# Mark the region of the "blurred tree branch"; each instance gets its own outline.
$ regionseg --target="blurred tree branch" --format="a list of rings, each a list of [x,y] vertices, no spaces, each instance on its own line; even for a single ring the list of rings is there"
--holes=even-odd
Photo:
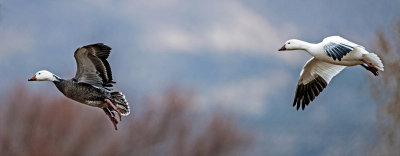
[[[387,36],[382,29],[377,32],[376,51],[384,63],[386,71],[382,72],[380,80],[371,80],[372,95],[376,100],[378,104],[377,119],[377,127],[379,134],[379,141],[375,144],[371,154],[374,155],[399,155],[400,151],[400,78],[400,21],[395,26],[394,30]]]
[[[237,122],[231,117],[227,115],[222,115],[217,112],[208,114],[209,118],[198,114],[190,108],[194,102],[194,94],[177,89],[167,90],[161,98],[150,96],[142,105],[146,107],[143,113],[132,118],[128,118],[122,121],[120,130],[115,132],[106,117],[101,110],[79,104],[61,96],[53,99],[29,92],[26,88],[19,86],[0,101],[0,155],[38,155],[42,156],[53,155],[152,155],[244,155],[252,142],[252,135],[238,126]]]

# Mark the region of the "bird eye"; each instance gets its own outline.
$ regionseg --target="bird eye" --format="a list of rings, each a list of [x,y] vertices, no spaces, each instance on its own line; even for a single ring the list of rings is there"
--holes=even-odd
[[[39,76],[41,73],[38,73]]]
[[[290,42],[287,43],[290,44]]]

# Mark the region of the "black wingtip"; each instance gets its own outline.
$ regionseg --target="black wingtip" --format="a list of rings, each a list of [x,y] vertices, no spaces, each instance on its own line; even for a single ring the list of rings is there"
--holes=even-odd
[[[299,110],[301,106],[302,110],[303,110],[320,94],[327,85],[327,82],[320,76],[318,76],[312,81],[306,84],[305,85],[300,83],[297,87],[294,100],[293,103],[293,107],[296,107],[297,110]]]

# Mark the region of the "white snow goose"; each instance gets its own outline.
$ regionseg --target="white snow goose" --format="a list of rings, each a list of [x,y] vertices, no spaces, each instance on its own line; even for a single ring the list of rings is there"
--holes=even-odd
[[[300,107],[304,110],[305,106],[307,105],[317,97],[329,83],[333,77],[343,70],[347,66],[361,65],[376,76],[378,76],[378,70],[383,71],[384,67],[382,62],[376,54],[370,53],[363,47],[347,40],[339,36],[332,36],[324,39],[322,42],[315,44],[295,39],[288,40],[278,51],[295,50],[304,50],[313,56],[305,65],[300,73],[300,77],[295,94],[293,105],[293,107],[297,106],[297,111]]]
[[[67,97],[84,104],[103,109],[106,114],[114,125],[116,131],[118,122],[115,118],[114,112],[118,114],[120,120],[121,122],[121,114],[125,116],[130,113],[130,109],[124,95],[120,92],[112,92],[110,88],[115,83],[112,79],[112,74],[110,66],[106,59],[108,58],[111,48],[101,43],[87,45],[77,49],[74,54],[77,65],[77,71],[75,77],[69,80],[65,80],[45,70],[38,71],[34,76],[28,79],[28,81],[52,81],[58,89],[60,91]]]

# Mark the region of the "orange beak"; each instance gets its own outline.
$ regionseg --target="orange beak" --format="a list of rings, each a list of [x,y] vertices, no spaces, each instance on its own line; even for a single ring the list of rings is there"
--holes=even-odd
[[[36,81],[36,75],[32,76],[32,77],[27,80],[29,81]]]

